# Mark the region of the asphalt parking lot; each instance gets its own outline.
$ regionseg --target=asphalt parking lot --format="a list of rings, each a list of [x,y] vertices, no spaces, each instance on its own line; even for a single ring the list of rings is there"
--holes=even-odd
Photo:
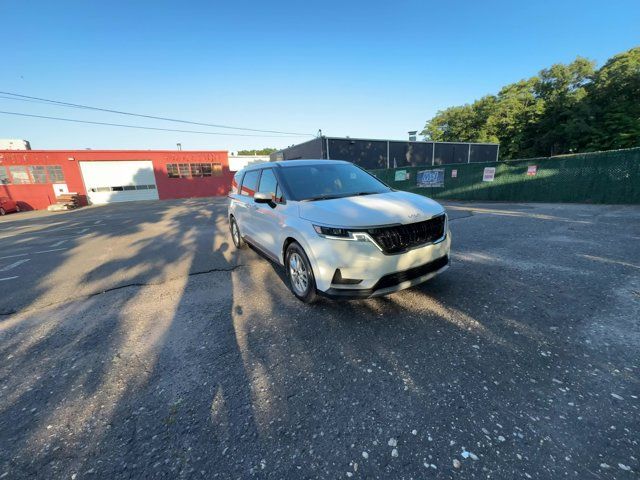
[[[279,269],[250,249],[235,252],[227,232],[225,200],[198,200],[111,205],[58,214],[39,212],[9,215],[0,219],[0,478],[510,478],[638,478],[640,467],[640,208],[625,206],[447,203],[453,235],[453,262],[449,271],[425,284],[384,298],[303,305],[289,293]]]

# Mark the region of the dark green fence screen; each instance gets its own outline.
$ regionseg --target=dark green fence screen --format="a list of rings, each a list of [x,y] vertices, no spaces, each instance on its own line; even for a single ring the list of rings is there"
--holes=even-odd
[[[370,170],[374,174],[392,187],[442,199],[508,201],[602,203],[611,204],[640,204],[640,148],[632,149],[485,163],[444,165],[436,167],[407,167],[392,169]],[[417,186],[418,177],[425,179],[419,172],[441,170],[430,175],[430,182],[443,186]],[[492,167],[496,171],[491,180]]]

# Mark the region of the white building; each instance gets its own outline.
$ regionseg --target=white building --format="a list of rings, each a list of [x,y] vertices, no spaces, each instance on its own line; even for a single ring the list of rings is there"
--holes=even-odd
[[[29,141],[20,139],[0,139],[0,150],[31,150],[31,147]]]
[[[270,155],[237,155],[236,152],[229,152],[228,158],[229,170],[232,171],[238,171],[244,168],[249,165],[256,163],[262,163],[270,161]]]

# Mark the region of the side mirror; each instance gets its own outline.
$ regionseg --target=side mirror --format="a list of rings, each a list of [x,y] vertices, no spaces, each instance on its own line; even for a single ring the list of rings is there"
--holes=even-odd
[[[257,203],[272,203],[273,199],[271,193],[260,192],[256,192],[253,197],[256,204]]]

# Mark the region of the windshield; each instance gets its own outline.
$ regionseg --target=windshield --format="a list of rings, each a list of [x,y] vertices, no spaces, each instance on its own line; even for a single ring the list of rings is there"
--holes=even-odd
[[[387,192],[391,189],[366,172],[352,164],[344,163],[336,163],[334,164],[316,164],[295,166],[282,168],[279,172],[287,186],[293,200],[301,201],[306,200],[310,201]]]

